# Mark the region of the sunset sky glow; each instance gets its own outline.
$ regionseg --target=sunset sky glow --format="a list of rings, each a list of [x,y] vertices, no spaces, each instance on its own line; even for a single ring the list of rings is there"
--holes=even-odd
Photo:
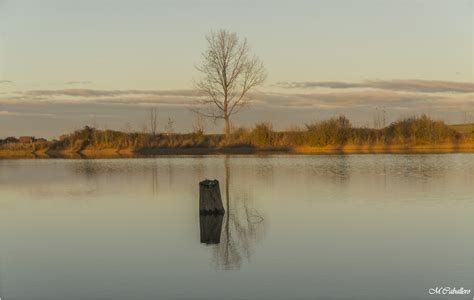
[[[50,138],[88,124],[103,128],[122,129],[127,126],[139,130],[143,128],[148,107],[158,106],[160,127],[164,127],[167,117],[173,117],[177,131],[184,132],[192,130],[193,116],[190,109],[201,96],[193,90],[193,82],[199,75],[195,68],[206,45],[205,37],[210,31],[225,28],[247,38],[253,51],[264,61],[268,74],[267,82],[252,93],[253,105],[235,117],[235,126],[253,126],[254,122],[269,121],[279,130],[294,125],[301,126],[313,120],[344,114],[356,125],[371,126],[376,110],[385,110],[389,122],[402,117],[424,113],[451,123],[474,122],[474,2],[470,0],[451,0],[391,1],[387,0],[335,1],[210,1],[128,1],[0,0],[0,137],[31,134]],[[223,124],[208,122],[207,131],[220,131]]]

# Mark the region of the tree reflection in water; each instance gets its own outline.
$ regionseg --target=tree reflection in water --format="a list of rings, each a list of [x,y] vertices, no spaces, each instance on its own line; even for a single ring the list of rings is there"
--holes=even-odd
[[[243,260],[250,260],[253,249],[262,236],[265,223],[263,216],[255,209],[250,206],[248,197],[241,197],[231,200],[230,193],[231,173],[228,156],[224,157],[225,177],[225,202],[226,210],[223,227],[221,234],[220,241],[213,249],[213,263],[216,268],[226,270],[235,270],[241,267]]]

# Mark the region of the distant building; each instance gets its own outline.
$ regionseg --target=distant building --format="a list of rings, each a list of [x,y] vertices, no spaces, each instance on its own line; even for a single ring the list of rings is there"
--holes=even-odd
[[[21,143],[26,144],[30,144],[34,142],[35,142],[35,137],[31,136],[23,136],[19,137],[20,144]]]

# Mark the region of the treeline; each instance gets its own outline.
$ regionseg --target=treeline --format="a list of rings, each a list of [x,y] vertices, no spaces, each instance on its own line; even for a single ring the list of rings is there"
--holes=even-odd
[[[47,141],[30,137],[24,137],[17,140],[10,138],[0,141],[0,148],[10,150],[23,150],[30,149],[41,152],[71,152],[78,153],[88,149],[97,150],[107,149],[124,150],[136,152],[158,149],[199,148],[215,149],[228,148],[263,148],[288,149],[298,147],[324,147],[331,146],[338,147],[348,145],[379,145],[383,146],[398,145],[407,145],[411,146],[422,145],[451,144],[466,142],[474,142],[474,131],[462,133],[453,129],[441,121],[434,120],[425,115],[398,120],[385,128],[379,129],[360,127],[353,127],[350,122],[345,116],[341,116],[322,121],[306,124],[304,128],[300,128],[284,131],[275,131],[270,123],[261,123],[251,128],[234,128],[229,136],[221,134],[205,134],[202,129],[186,134],[164,133],[124,132],[112,130],[102,130],[86,126],[69,134],[63,135],[57,140]]]
[[[221,144],[222,139],[222,135],[206,135],[202,132],[198,132],[185,134],[163,133],[151,134],[152,133],[134,132],[130,133],[112,130],[102,130],[86,126],[83,129],[77,130],[70,134],[61,136],[59,141],[56,141],[51,149],[54,150],[71,149],[78,152],[88,147],[98,149],[127,149],[136,150],[150,148],[169,148],[192,147],[216,147]]]
[[[341,116],[318,122],[306,124],[304,129],[297,129],[292,131],[278,132],[273,131],[270,123],[262,123],[257,125],[251,130],[242,130],[235,132],[233,140],[239,143],[260,146],[279,146],[283,147],[302,146],[322,147],[331,146],[342,146],[348,144],[360,145],[375,144],[381,144],[388,145],[397,144],[422,145],[448,143],[457,143],[466,138],[471,138],[452,129],[443,122],[434,120],[425,115],[421,116],[404,119],[393,123],[382,129],[377,129],[362,127],[352,127],[351,123],[345,116]]]
[[[101,130],[93,128],[87,126],[68,135],[62,136],[60,140],[51,144],[51,150],[71,149],[73,151],[80,151],[88,147],[99,149],[113,148],[118,149],[129,149],[133,150],[161,148],[190,148],[195,147],[204,148],[245,147],[294,147],[303,146],[320,147],[331,146],[378,144],[390,145],[394,144],[423,145],[447,143],[458,143],[465,139],[472,139],[472,135],[464,135],[450,127],[441,121],[434,120],[425,115],[418,117],[413,117],[397,121],[382,129],[377,129],[361,127],[353,127],[347,117],[341,116],[318,122],[306,124],[304,128],[285,131],[274,131],[270,123],[261,123],[252,128],[235,128],[228,137],[221,134],[206,134],[201,130],[186,134],[172,134],[128,133],[110,130]]]

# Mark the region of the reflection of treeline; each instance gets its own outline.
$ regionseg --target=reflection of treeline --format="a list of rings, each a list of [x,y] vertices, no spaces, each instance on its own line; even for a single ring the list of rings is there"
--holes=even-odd
[[[88,149],[96,150],[109,149],[136,151],[145,151],[149,149],[205,148],[209,149],[228,148],[269,148],[318,147],[352,145],[423,145],[469,143],[474,142],[474,132],[465,130],[461,132],[452,128],[441,121],[434,120],[425,115],[418,117],[412,117],[397,121],[382,129],[378,129],[362,127],[353,127],[348,119],[343,116],[335,117],[327,120],[306,124],[305,128],[297,128],[285,131],[274,131],[270,123],[261,123],[251,128],[235,128],[227,139],[223,134],[205,134],[201,128],[193,133],[181,134],[165,133],[122,132],[111,130],[101,130],[87,126],[70,134],[63,135],[58,140],[37,142],[33,139],[14,140],[9,138],[8,142],[3,141],[1,148],[11,150],[25,150],[29,148],[38,151],[54,151],[81,152]]]

